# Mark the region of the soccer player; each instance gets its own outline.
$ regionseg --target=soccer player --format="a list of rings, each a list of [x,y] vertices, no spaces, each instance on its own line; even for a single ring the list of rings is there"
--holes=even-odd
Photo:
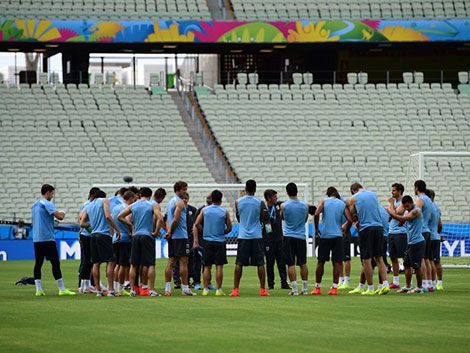
[[[297,196],[298,192],[296,183],[289,183],[286,187],[286,191],[289,199],[281,205],[280,213],[283,220],[284,244],[284,252],[291,288],[289,295],[299,295],[295,265],[299,266],[302,283],[302,289],[301,293],[308,296],[308,278],[307,257],[306,234],[305,224],[308,217],[308,205],[303,201],[299,200]]]
[[[109,200],[110,211],[111,210],[113,210],[115,206],[116,206],[125,202],[123,197],[126,191],[128,191],[129,190],[125,187],[121,187],[116,193],[115,196],[111,197]]]
[[[163,201],[167,194],[166,190],[163,188],[159,188],[154,192],[152,200],[150,200],[151,203],[160,205]]]
[[[277,192],[271,188],[264,191],[264,196],[266,203],[266,211],[264,214],[265,217],[263,231],[266,253],[266,265],[268,284],[268,289],[274,289],[274,281],[275,277],[274,272],[274,266],[276,262],[278,270],[282,289],[291,289],[287,283],[287,274],[283,250],[283,239],[282,220],[280,214],[280,204],[278,203]]]
[[[443,270],[440,261],[441,238],[439,234],[442,230],[441,212],[440,208],[435,201],[435,193],[432,189],[427,189],[426,193],[429,198],[433,201],[433,206],[430,219],[429,226],[431,233],[431,241],[430,260],[432,268],[432,287],[438,290],[444,290],[442,282],[443,276]],[[437,276],[437,285],[436,282],[436,274]]]
[[[187,192],[188,184],[183,181],[177,181],[174,185],[174,196],[169,202],[167,206],[167,212],[168,232],[165,238],[168,242],[168,254],[169,258],[165,272],[165,296],[172,296],[171,285],[171,280],[174,266],[178,260],[180,267],[180,275],[182,282],[182,294],[188,296],[192,296],[197,295],[189,289],[188,272],[188,263],[189,247],[186,216],[187,217],[185,204],[182,196]]]
[[[242,275],[242,270],[244,266],[256,266],[258,270],[258,276],[260,284],[259,296],[270,296],[265,286],[266,276],[264,261],[264,256],[261,223],[264,218],[264,211],[265,207],[264,202],[255,197],[256,189],[256,181],[251,179],[246,181],[245,188],[245,195],[236,200],[235,205],[236,216],[239,223],[238,240],[237,255],[234,273],[234,287],[230,295],[232,297],[238,297],[240,280]]]
[[[351,243],[354,243],[352,238],[350,229],[347,225],[347,219],[345,215],[343,215],[342,219],[343,227],[342,225],[343,231],[343,235],[342,239],[343,247],[343,255],[339,278],[338,289],[349,289],[350,287],[351,258]],[[341,197],[341,200],[346,204],[347,197]],[[346,206],[346,208],[349,213],[349,209]]]
[[[135,279],[140,265],[141,269],[141,276],[142,288],[140,291],[140,296],[160,296],[155,289],[155,260],[156,256],[155,247],[155,240],[154,236],[159,234],[160,227],[163,223],[163,218],[157,204],[152,204],[150,200],[152,193],[151,189],[147,187],[140,188],[140,199],[136,202],[129,205],[117,215],[119,221],[127,225],[132,231],[134,237],[131,248],[131,266],[129,274],[130,284],[135,283]],[[133,288],[130,293],[132,297],[136,296],[137,292]],[[132,218],[132,222],[127,218],[130,214]]]
[[[311,294],[316,295],[321,295],[321,283],[324,272],[324,266],[325,262],[330,260],[330,251],[333,268],[333,284],[331,289],[329,290],[328,295],[338,295],[338,287],[339,277],[341,269],[343,256],[343,231],[342,227],[343,223],[343,216],[351,221],[350,213],[345,204],[342,200],[336,188],[331,186],[326,191],[327,198],[322,199],[319,203],[314,217],[315,229],[319,230],[319,221],[321,213],[323,228],[320,234],[318,253],[318,259],[316,271],[316,284]]]
[[[93,265],[92,271],[96,289],[97,296],[116,296],[114,289],[114,270],[115,262],[112,241],[112,235],[114,230],[116,233],[116,238],[120,240],[120,232],[113,221],[109,207],[109,201],[106,197],[106,193],[99,189],[96,195],[95,199],[85,207],[82,213],[80,225],[83,227],[92,227],[91,250],[91,258]],[[107,267],[106,274],[108,282],[108,293],[102,291],[100,280],[100,267],[101,263],[107,263]]]
[[[405,254],[404,262],[406,283],[406,287],[402,288],[399,292],[404,293],[423,293],[422,282],[422,264],[424,263],[425,241],[422,231],[424,220],[422,213],[419,207],[415,205],[411,196],[407,195],[402,198],[402,206],[406,211],[403,216],[399,215],[395,210],[394,202],[391,199],[388,210],[391,216],[392,217],[401,223],[406,222],[407,234],[407,248]],[[417,283],[417,288],[411,290],[412,269],[416,270],[415,271]]]
[[[432,281],[432,270],[430,258],[431,258],[431,235],[429,226],[429,222],[431,217],[432,207],[432,202],[430,198],[426,195],[426,183],[422,180],[417,180],[414,184],[414,190],[417,197],[416,203],[417,207],[421,210],[423,218],[423,226],[422,233],[425,240],[425,244],[424,263],[422,270],[423,280],[423,292],[433,292]]]
[[[389,251],[392,264],[393,280],[392,284],[390,286],[391,289],[400,289],[399,274],[399,258],[403,259],[404,257],[407,246],[407,239],[406,228],[395,219],[393,217],[389,226]],[[393,206],[396,212],[398,211],[403,196],[404,186],[399,183],[394,183],[391,187],[391,193],[392,197],[389,201],[393,201]],[[405,209],[401,208],[401,215]]]
[[[81,254],[79,270],[79,277],[80,281],[79,286],[79,293],[95,293],[95,288],[91,284],[91,271],[92,267],[91,258],[91,232],[86,228],[80,228],[79,235],[79,239]],[[100,188],[92,187],[89,192],[88,199],[84,203],[80,210],[79,221],[83,210],[87,205],[93,201],[96,195]]]
[[[131,251],[131,235],[130,233],[132,229],[129,225],[122,222],[118,219],[118,215],[127,207],[136,201],[136,195],[131,191],[126,191],[123,196],[124,203],[120,203],[113,208],[111,212],[114,222],[120,231],[121,237],[119,241],[116,239],[116,235],[113,236],[116,264],[114,276],[114,286],[117,292],[123,295],[129,296],[131,294],[125,290],[124,285],[125,278],[129,271]]]
[[[216,296],[225,296],[222,290],[223,274],[223,266],[227,264],[225,235],[231,232],[232,228],[232,224],[229,213],[225,208],[221,206],[222,200],[222,193],[218,190],[214,190],[211,195],[212,204],[203,208],[200,212],[193,227],[194,249],[198,250],[199,244],[198,235],[200,230],[203,230],[204,251],[202,260],[204,268],[204,272],[203,277],[204,287],[202,295],[207,296],[209,292],[212,265],[216,265]]]
[[[186,214],[186,228],[188,232],[188,241],[190,245],[190,251],[188,257],[188,283],[190,283],[190,278],[194,279],[193,280],[193,285],[195,290],[201,290],[201,259],[196,249],[192,248],[193,240],[193,229],[194,223],[196,219],[197,209],[193,206],[189,204],[189,195],[187,192],[183,194],[182,198],[185,204]],[[180,263],[176,262],[173,271],[173,279],[175,288],[181,287],[181,282],[179,264]]]
[[[62,276],[59,257],[54,236],[54,217],[59,220],[63,220],[66,212],[57,210],[52,200],[56,189],[51,185],[45,183],[41,188],[41,197],[32,205],[32,217],[33,239],[35,259],[34,272],[34,280],[36,288],[35,296],[46,296],[42,287],[41,280],[41,270],[45,258],[52,264],[52,271],[54,278],[57,282],[60,296],[75,295],[75,293],[65,288]]]
[[[375,295],[373,280],[372,258],[375,259],[383,286],[378,294],[386,294],[390,291],[388,282],[386,276],[386,268],[382,258],[383,248],[383,226],[380,214],[380,206],[376,194],[368,190],[364,189],[362,185],[358,183],[353,183],[350,188],[352,196],[348,201],[348,205],[352,219],[356,214],[359,224],[359,237],[361,257],[364,272],[368,285],[368,289],[360,294],[363,295]]]

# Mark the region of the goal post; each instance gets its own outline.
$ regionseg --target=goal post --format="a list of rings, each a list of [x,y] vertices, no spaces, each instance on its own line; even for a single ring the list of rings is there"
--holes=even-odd
[[[470,160],[470,152],[462,151],[424,151],[410,155],[407,168],[405,187],[408,193],[412,193],[415,181],[419,179],[425,180],[429,188],[435,189],[437,202],[441,207],[442,213],[443,229],[441,235],[445,238],[441,246],[442,262],[445,267],[470,267]]]
[[[234,226],[234,230],[226,236],[227,250],[228,255],[236,255],[238,228],[238,224],[235,213],[235,201],[244,194],[245,184],[222,184],[212,183],[204,184],[188,183],[189,204],[197,208],[206,204],[206,198],[210,192],[216,189],[220,190],[223,194],[222,206],[226,208],[229,212]],[[102,184],[84,185],[81,187],[82,191],[82,198],[85,200],[90,187],[98,187],[107,193],[108,197],[112,196],[122,187],[128,187],[132,186],[139,187],[150,187],[153,191],[159,188],[164,188],[168,194],[162,204],[162,211],[165,212],[167,203],[173,194],[173,184],[166,183],[156,184],[118,183],[120,184]],[[287,183],[257,183],[257,189],[256,196],[260,199],[264,201],[264,191],[267,189],[274,189],[278,194],[279,201],[286,201],[288,198],[285,188]],[[311,192],[308,183],[297,183],[299,199],[303,200],[308,203],[311,201]],[[314,256],[315,254],[313,241],[315,237],[309,237],[309,224],[313,224],[313,217],[309,217],[309,221],[306,224],[306,232],[307,252],[308,256]]]

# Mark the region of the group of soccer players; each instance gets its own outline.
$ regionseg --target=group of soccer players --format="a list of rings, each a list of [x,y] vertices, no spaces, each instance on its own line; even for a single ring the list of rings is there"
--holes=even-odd
[[[295,183],[286,184],[288,200],[281,202],[271,202],[276,193],[273,189],[265,193],[266,203],[255,196],[257,186],[255,180],[247,180],[244,195],[235,201],[235,213],[239,224],[237,256],[235,264],[233,288],[229,296],[238,296],[244,266],[256,266],[260,285],[259,296],[267,296],[265,263],[266,239],[273,231],[271,220],[278,215],[282,221],[281,267],[287,266],[290,295],[308,295],[307,238],[306,224],[309,214],[314,216],[318,251],[315,286],[310,294],[320,295],[325,262],[333,261],[333,284],[327,294],[338,295],[338,289],[349,289],[350,247],[351,227],[357,228],[362,266],[359,286],[348,293],[366,295],[387,294],[393,287],[404,293],[420,293],[442,288],[442,268],[439,262],[441,221],[439,208],[434,201],[434,192],[427,189],[424,181],[419,180],[414,183],[416,201],[409,195],[403,196],[404,186],[393,183],[388,208],[381,207],[375,193],[366,189],[358,182],[350,186],[351,198],[341,197],[336,187],[329,187],[316,207],[298,199],[298,189]],[[198,211],[193,230],[187,229],[188,184],[181,180],[174,184],[174,195],[168,203],[164,217],[160,205],[167,193],[160,188],[153,194],[150,188],[123,188],[109,200],[105,192],[93,187],[79,214],[80,230],[81,261],[79,271],[79,293],[94,293],[98,296],[160,296],[155,287],[155,238],[163,235],[168,242],[168,261],[165,270],[165,296],[172,296],[171,279],[175,265],[179,265],[182,296],[196,296],[188,284],[188,258],[191,248],[202,250],[203,278],[203,296],[210,295],[212,266],[215,266],[216,296],[223,296],[223,267],[227,262],[225,236],[233,230],[229,212],[222,205],[223,193],[215,189],[210,195],[211,204]],[[47,184],[41,188],[41,198],[32,206],[33,224],[33,236],[36,260],[34,270],[37,297],[45,294],[41,285],[41,268],[45,258],[51,261],[54,277],[59,285],[59,295],[76,295],[64,287],[57,250],[54,239],[54,218],[64,219],[65,213],[57,210],[52,202],[54,187]],[[387,246],[392,260],[393,282],[389,285],[386,266]],[[399,258],[404,260],[406,284],[402,289],[399,282]],[[106,264],[107,288],[101,284],[101,264]],[[379,284],[376,290],[373,281],[373,268],[377,268]],[[296,265],[300,268],[301,288],[297,282]],[[416,275],[416,287],[412,287],[412,272]],[[192,232],[194,241],[190,245],[188,233]]]

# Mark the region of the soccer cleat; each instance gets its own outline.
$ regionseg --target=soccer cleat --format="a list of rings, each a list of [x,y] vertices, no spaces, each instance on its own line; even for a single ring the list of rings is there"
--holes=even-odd
[[[135,290],[131,290],[130,293],[130,297],[134,297],[138,295],[137,294]]]
[[[378,293],[380,295],[385,295],[389,293],[390,291],[390,287],[388,286],[383,286]]]
[[[420,294],[424,293],[424,290],[419,288],[415,288],[407,292],[407,294]]]
[[[332,288],[328,291],[328,295],[330,295],[337,296],[338,294],[338,288]]]
[[[291,290],[288,294],[288,295],[293,296],[298,296],[299,295],[298,291],[295,291]]]
[[[365,290],[365,289],[358,287],[356,287],[356,288],[348,292],[348,294],[362,294]]]
[[[226,294],[222,291],[217,290],[215,296],[225,296]]]
[[[389,287],[391,289],[399,289],[401,288],[399,284],[391,283]]]
[[[156,290],[152,290],[149,292],[149,296],[154,297],[161,297],[161,294],[155,291]]]
[[[123,296],[131,296],[131,293],[128,291],[124,289],[122,290],[121,290],[120,294]]]
[[[147,288],[145,289],[140,289],[140,296],[149,296],[150,294],[149,289]]]
[[[397,291],[397,293],[407,293],[412,290],[410,289],[412,288],[405,287],[402,288]]]
[[[168,297],[171,296],[172,296],[172,292],[170,291],[165,291],[164,295]]]
[[[437,284],[436,286],[436,290],[439,291],[444,291],[444,289],[443,285],[441,285]]]
[[[422,291],[423,293],[427,293],[429,291],[428,288],[424,287],[423,286]]]
[[[260,288],[259,295],[262,296],[270,296],[270,295],[267,289],[265,288]]]
[[[207,289],[203,289],[202,296],[208,296],[209,294],[209,290]]]
[[[211,284],[210,283],[208,287],[210,291],[211,290],[215,290],[218,288],[215,287]]]
[[[137,294],[135,295],[140,295],[140,287],[136,286],[134,286],[134,292]]]
[[[194,285],[194,290],[196,290],[197,291],[202,289],[201,285],[202,284],[198,283]]]
[[[182,291],[182,295],[185,296],[197,296],[197,293],[193,292],[190,289],[186,291]]]
[[[76,294],[76,293],[67,289],[63,289],[65,290],[59,290],[59,296],[75,296]]]
[[[90,286],[91,287],[87,287],[84,289],[82,291],[83,294],[96,293],[96,289],[94,287]]]
[[[375,290],[366,290],[362,292],[361,295],[368,296],[372,296],[376,295]]]
[[[106,296],[109,297],[117,297],[121,296],[121,294],[114,291],[108,291]]]
[[[434,293],[434,287],[430,287],[429,286],[428,291],[432,293],[433,291]]]
[[[349,284],[347,283],[343,283],[337,287],[339,288],[337,289],[341,290],[345,290],[350,288]]]
[[[42,290],[38,290],[35,292],[35,296],[39,297],[40,296],[44,296],[46,295],[44,291]]]
[[[239,297],[239,290],[238,288],[234,288],[229,295],[231,297]]]
[[[321,288],[317,287],[315,287],[311,292],[312,295],[321,295]]]
[[[376,295],[377,294],[378,295],[382,288],[381,286],[380,288],[378,288],[374,291]]]
[[[97,291],[96,294],[97,297],[101,297],[106,296],[106,293],[102,291]]]

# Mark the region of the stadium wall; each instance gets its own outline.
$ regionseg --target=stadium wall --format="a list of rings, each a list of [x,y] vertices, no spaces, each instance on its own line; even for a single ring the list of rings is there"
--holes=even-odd
[[[103,21],[18,19],[14,20],[0,19],[0,42],[42,42],[65,43],[307,43],[330,42],[418,42],[441,41],[470,41],[470,24],[468,19],[456,19],[370,20],[315,20],[278,22],[274,21],[258,22],[226,21],[199,21],[195,20],[185,21],[166,20],[150,21]]]
[[[444,257],[470,257],[470,224],[444,224],[442,235],[446,239],[441,245],[441,255]],[[21,260],[34,260],[34,251],[32,238],[24,240],[0,240],[0,261]],[[80,248],[78,240],[78,231],[62,229],[56,231],[57,246],[60,258],[63,260],[70,259],[80,259]],[[156,239],[155,242],[157,258],[168,258],[168,245],[165,239]],[[0,226],[0,239],[13,239],[13,226]],[[234,230],[227,237],[232,238],[237,237],[238,231],[238,224],[234,224]],[[235,255],[236,245],[228,246],[228,255]],[[309,233],[311,238],[313,231],[311,223],[309,226]],[[354,235],[358,235],[354,231]]]

